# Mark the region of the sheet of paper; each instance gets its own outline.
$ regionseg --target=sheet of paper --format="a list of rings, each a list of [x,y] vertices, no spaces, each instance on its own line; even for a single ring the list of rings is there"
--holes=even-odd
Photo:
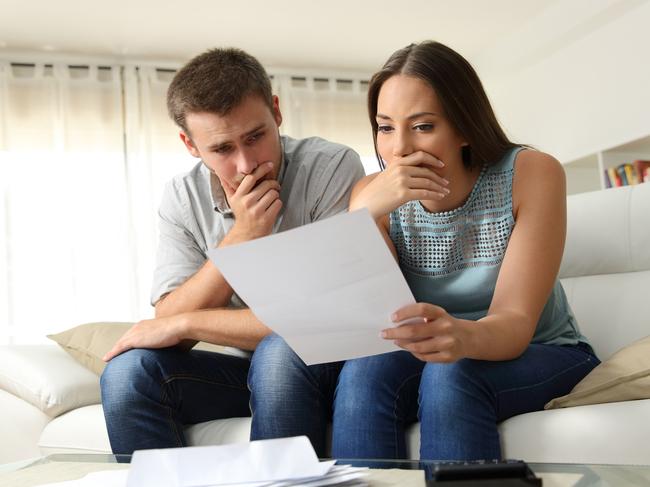
[[[392,342],[379,338],[380,330],[393,326],[389,316],[400,307],[416,302],[396,262],[369,213],[366,209],[339,215],[311,224],[248,242],[209,251],[209,257],[234,289],[261,321],[282,336],[307,365],[342,360],[399,350]]]
[[[82,478],[49,484],[45,487],[139,487],[143,486],[170,487],[207,487],[211,486],[228,487],[288,487],[296,485],[315,487],[342,484],[360,486],[368,485],[363,478],[369,475],[369,469],[340,465],[334,465],[335,461],[319,461],[307,437],[296,437],[217,446],[177,448],[135,451],[128,469],[90,472]]]
[[[216,446],[175,448],[155,450],[142,450],[134,452],[128,477],[127,487],[155,486],[160,487],[190,487],[239,484],[258,485],[252,483],[268,483],[282,480],[319,477],[325,475],[332,467],[334,461],[320,462],[306,436],[285,438]]]

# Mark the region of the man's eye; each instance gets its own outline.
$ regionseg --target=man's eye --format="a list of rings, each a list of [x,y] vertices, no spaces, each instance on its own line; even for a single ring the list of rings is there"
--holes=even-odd
[[[251,143],[255,142],[260,139],[264,136],[264,132],[260,132],[258,133],[251,135],[248,140],[250,144]]]
[[[222,146],[215,149],[215,152],[219,154],[225,154],[229,152],[230,152],[231,148],[230,146]]]
[[[377,130],[382,133],[387,133],[391,131],[392,131],[392,127],[387,125],[378,125]]]

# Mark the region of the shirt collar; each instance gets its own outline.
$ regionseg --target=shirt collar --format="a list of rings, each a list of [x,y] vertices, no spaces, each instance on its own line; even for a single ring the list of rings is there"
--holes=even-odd
[[[227,201],[227,199],[218,177],[204,164],[202,166],[203,171],[209,175],[209,182],[214,210],[229,218],[233,216],[232,211]],[[280,166],[277,179],[279,184],[282,185],[287,166],[286,161],[286,157],[284,143],[284,138],[280,136],[281,152],[281,157]]]

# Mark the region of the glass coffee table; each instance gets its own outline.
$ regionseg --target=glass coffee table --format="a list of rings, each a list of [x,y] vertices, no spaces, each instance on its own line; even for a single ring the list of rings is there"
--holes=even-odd
[[[81,478],[88,473],[101,470],[122,469],[127,468],[131,457],[126,455],[92,454],[53,454],[40,458],[0,466],[0,485],[4,487],[28,487]],[[594,465],[528,463],[529,468],[542,480],[544,487],[594,487],[609,486],[613,487],[642,486],[650,486],[650,466]],[[370,474],[367,478],[370,486],[374,485],[384,487],[395,485],[413,487],[426,485],[425,475],[430,474],[436,463],[427,461],[371,460],[339,460],[338,463],[371,468]]]

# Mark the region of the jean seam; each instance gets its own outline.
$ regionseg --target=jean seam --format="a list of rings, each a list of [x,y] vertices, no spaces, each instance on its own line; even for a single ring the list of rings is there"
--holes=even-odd
[[[422,375],[422,372],[411,375],[405,379],[399,386],[396,391],[393,408],[393,412],[394,422],[393,420],[394,428],[394,446],[395,444],[394,458],[399,458],[397,449],[399,444],[399,438],[397,422],[398,416],[397,412],[399,395],[400,395],[400,391],[404,388],[406,383],[415,378]]]
[[[587,363],[592,362],[592,356],[583,361],[575,364],[565,369],[542,381],[538,382],[534,384],[530,384],[525,386],[506,389],[497,392],[497,395],[514,391],[518,391],[533,388],[545,384],[570,371],[579,367],[581,367]]]
[[[164,406],[168,413],[168,419],[172,429],[177,439],[177,443],[179,447],[183,446],[182,438],[179,431],[173,418],[173,408],[170,405]],[[165,380],[161,386],[162,395],[161,400],[161,404],[166,404],[169,400],[169,395],[166,390],[166,386],[169,384]]]
[[[169,402],[170,397],[166,389],[172,381],[180,379],[183,380],[187,380],[225,387],[237,390],[247,390],[247,388],[243,388],[215,381],[208,380],[206,379],[183,374],[176,374],[170,376],[161,382],[161,389],[163,397],[161,399],[161,404],[165,404]],[[182,437],[173,418],[173,408],[169,406],[164,406],[168,412],[169,421],[176,437],[179,446],[183,446],[183,442]]]
[[[216,385],[238,390],[248,390],[248,387],[241,387],[230,384],[224,383],[217,381],[210,380],[190,375],[176,374],[177,375],[172,375],[165,379],[162,384],[165,385],[174,380],[180,379],[199,382]]]

